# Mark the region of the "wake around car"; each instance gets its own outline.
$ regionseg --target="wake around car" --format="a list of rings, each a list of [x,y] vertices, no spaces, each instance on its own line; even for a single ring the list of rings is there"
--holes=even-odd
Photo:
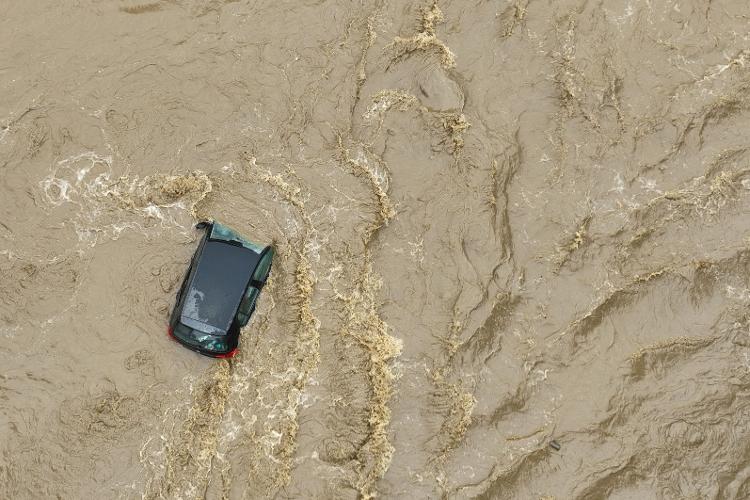
[[[255,309],[259,295],[270,273],[274,251],[271,246],[262,246],[247,240],[231,229],[217,222],[201,222],[195,227],[206,231],[193,257],[177,296],[176,303],[170,318],[168,332],[173,338],[186,347],[204,355],[220,358],[227,358],[236,355],[239,339],[240,329],[247,324]]]

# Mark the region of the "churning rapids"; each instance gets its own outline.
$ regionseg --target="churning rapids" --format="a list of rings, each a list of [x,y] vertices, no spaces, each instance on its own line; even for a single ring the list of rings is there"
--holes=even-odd
[[[745,0],[167,0],[146,3],[120,0],[1,1],[0,30],[0,499],[74,498],[227,499],[261,498],[740,499],[750,498],[750,110],[750,4]],[[255,240],[275,243],[277,253],[271,278],[234,360],[210,360],[180,347],[166,335],[166,317],[199,234],[191,227],[202,218],[219,219]]]

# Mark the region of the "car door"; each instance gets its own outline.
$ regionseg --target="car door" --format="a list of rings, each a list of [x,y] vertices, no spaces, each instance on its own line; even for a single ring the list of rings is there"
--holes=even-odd
[[[237,315],[237,320],[240,327],[243,327],[247,324],[255,309],[256,304],[260,291],[256,288],[252,286],[249,286],[240,304]]]

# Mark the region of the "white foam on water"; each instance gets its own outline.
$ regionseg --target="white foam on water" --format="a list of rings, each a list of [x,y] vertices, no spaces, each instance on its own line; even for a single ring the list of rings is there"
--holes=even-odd
[[[98,241],[98,235],[96,231],[92,229],[84,229],[77,226],[75,230],[78,237],[79,242],[83,243],[90,247],[94,247]]]
[[[642,189],[660,194],[663,192],[657,188],[656,180],[645,178],[638,178],[638,180],[642,188]]]
[[[16,326],[10,327],[0,327],[0,337],[10,339],[15,337],[20,328],[17,324]]]
[[[148,204],[143,210],[147,217],[156,218],[164,222],[164,215],[162,211],[159,206],[152,204]]]
[[[54,205],[60,205],[63,203],[72,201],[70,200],[69,191],[73,190],[71,184],[66,180],[53,177],[44,179],[41,183],[41,186],[47,200]]]
[[[389,101],[385,99],[379,99],[372,104],[363,115],[365,119],[370,119],[374,116],[379,115],[386,111],[391,105]]]
[[[48,201],[54,205],[60,205],[67,202],[72,202],[71,195],[79,195],[83,192],[91,192],[104,187],[111,177],[112,156],[101,156],[92,151],[88,151],[59,160],[48,176],[40,182],[40,186]],[[90,171],[99,164],[105,166],[105,172],[101,173],[90,183],[84,182]],[[79,165],[83,160],[84,166]]]
[[[122,222],[118,223],[115,223],[111,225],[113,232],[111,237],[114,241],[120,238],[121,233],[128,229],[142,229],[142,225],[132,222]]]
[[[625,189],[625,184],[624,179],[621,173],[617,172],[614,177],[614,187],[610,189],[610,191],[614,191],[619,193],[623,193]]]
[[[79,241],[85,246],[94,247],[101,238],[116,240],[126,230],[145,232],[154,225],[145,221],[158,220],[160,227],[174,227],[186,233],[192,226],[192,222],[180,222],[189,209],[183,199],[163,204],[148,202],[141,206],[152,188],[149,177],[129,177],[116,174],[113,168],[113,157],[92,151],[86,151],[65,158],[55,163],[47,176],[38,183],[48,205],[55,207],[70,204],[79,206],[78,212],[72,219]]]
[[[746,288],[739,288],[729,285],[725,285],[725,295],[727,298],[743,302],[750,302],[750,289]]]

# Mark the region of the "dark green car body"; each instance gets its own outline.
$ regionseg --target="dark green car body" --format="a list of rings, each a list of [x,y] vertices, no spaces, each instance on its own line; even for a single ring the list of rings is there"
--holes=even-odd
[[[179,291],[169,322],[169,334],[185,347],[210,357],[231,357],[236,353],[239,341],[240,329],[247,324],[255,309],[258,298],[270,272],[274,251],[271,246],[261,246],[244,238],[231,229],[217,222],[202,222],[195,227],[205,230]]]

